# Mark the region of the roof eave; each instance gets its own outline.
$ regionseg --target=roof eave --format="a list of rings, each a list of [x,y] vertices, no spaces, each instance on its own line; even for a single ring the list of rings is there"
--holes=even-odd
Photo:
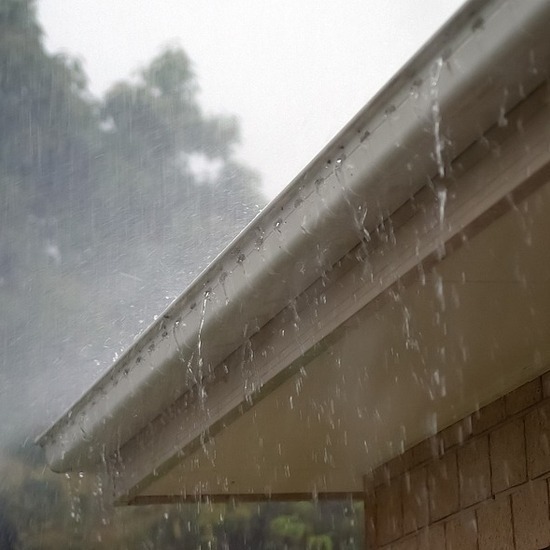
[[[159,318],[119,360],[63,417],[38,439],[53,470],[60,471],[82,468],[113,452],[188,389],[197,378],[208,377],[210,371],[338,261],[386,216],[392,213],[442,168],[438,155],[436,137],[452,137],[442,153],[449,161],[491,126],[501,115],[548,76],[539,70],[550,65],[550,45],[546,38],[550,9],[548,2],[514,0],[486,2],[475,0],[466,4],[458,13],[231,244]],[[196,361],[197,340],[202,339],[203,359]],[[529,64],[536,58],[538,73]]]

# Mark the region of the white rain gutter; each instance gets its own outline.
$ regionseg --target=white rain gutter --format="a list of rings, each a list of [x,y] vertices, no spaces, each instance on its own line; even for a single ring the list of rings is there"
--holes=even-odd
[[[268,207],[241,233],[90,390],[38,440],[53,471],[81,470],[112,454],[200,379],[207,379],[213,369],[327,271],[370,232],[430,180],[526,95],[547,78],[550,65],[550,41],[547,36],[550,20],[550,3],[546,0],[471,0],[381,91]]]

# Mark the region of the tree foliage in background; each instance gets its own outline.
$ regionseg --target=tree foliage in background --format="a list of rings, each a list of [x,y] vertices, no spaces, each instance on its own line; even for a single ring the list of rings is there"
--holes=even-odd
[[[196,504],[156,505],[113,509],[108,492],[99,476],[72,474],[67,478],[45,470],[37,450],[28,449],[3,456],[4,462],[10,463],[10,479],[4,481],[4,497],[0,497],[0,543],[4,538],[14,541],[14,548],[35,549],[117,549],[121,550],[150,549],[177,550],[353,550],[363,547],[362,520],[363,514],[362,503],[317,501],[284,503],[280,502],[215,504],[202,502]]]
[[[100,99],[90,96],[81,62],[65,56],[49,54],[44,48],[32,0],[0,0],[0,302],[3,314],[0,320],[0,340],[7,344],[0,352],[1,367],[11,377],[17,404],[32,403],[19,416],[13,428],[43,428],[93,382],[132,338],[168,305],[257,212],[263,201],[256,173],[239,163],[234,154],[239,140],[238,123],[231,117],[205,115],[198,102],[199,88],[190,61],[180,48],[166,49],[130,82],[119,81]],[[45,402],[40,390],[47,385],[54,403]],[[3,404],[12,416],[19,409],[8,399]],[[65,384],[52,384],[53,379],[63,380]]]
[[[5,548],[164,548],[255,549],[306,548],[317,550],[358,547],[357,508],[347,503],[322,504],[196,505],[112,510],[100,477],[59,476],[45,469],[41,452],[27,443],[78,397],[168,302],[182,292],[191,280],[256,213],[263,201],[256,174],[236,159],[240,131],[236,118],[206,114],[200,107],[198,82],[189,59],[181,48],[168,48],[142,69],[134,80],[117,82],[101,99],[91,96],[81,61],[46,52],[33,0],[0,0],[0,312],[0,370],[2,374],[0,413],[9,420],[0,427],[0,547]]]

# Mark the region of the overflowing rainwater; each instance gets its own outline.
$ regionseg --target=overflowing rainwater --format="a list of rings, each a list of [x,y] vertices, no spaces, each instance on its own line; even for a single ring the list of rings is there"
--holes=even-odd
[[[406,273],[410,281],[386,283],[387,272],[375,267],[402,245],[404,217],[395,224],[375,201],[364,201],[349,184],[355,169],[347,149],[338,151],[309,191],[325,200],[337,185],[347,205],[348,223],[358,243],[335,267],[327,261],[331,241],[312,244],[313,263],[307,263],[286,243],[290,212],[276,212],[269,225],[251,225],[254,257],[270,269],[264,244],[273,236],[281,250],[295,261],[293,273],[305,279],[313,264],[320,276],[300,300],[293,296],[276,312],[269,344],[255,337],[265,320],[260,317],[244,321],[242,346],[221,366],[210,362],[211,350],[221,344],[209,328],[220,307],[231,305],[235,272],[247,280],[254,267],[250,255],[236,249],[232,267],[219,270],[190,307],[191,317],[165,318],[163,312],[261,210],[274,191],[273,180],[284,186],[355,112],[346,110],[327,125],[313,151],[289,149],[268,163],[243,153],[251,150],[250,125],[269,127],[275,135],[287,116],[283,107],[271,112],[270,125],[228,115],[230,108],[207,109],[198,48],[170,45],[136,63],[132,77],[122,71],[111,84],[92,94],[86,75],[86,59],[46,51],[32,0],[0,0],[0,51],[0,320],[1,412],[7,420],[0,431],[0,548],[361,548],[364,535],[363,502],[346,487],[335,501],[322,501],[325,487],[362,475],[344,465],[346,453],[376,462],[406,449],[420,425],[425,433],[435,434],[449,422],[433,411],[402,422],[390,436],[384,432],[393,413],[392,388],[422,393],[435,403],[456,397],[457,380],[466,379],[471,355],[500,359],[505,345],[493,334],[481,352],[460,315],[484,294],[475,290],[497,277],[482,259],[461,273],[452,262],[434,268],[432,256]],[[292,489],[298,478],[308,481],[297,502],[216,502],[212,501],[113,509],[110,452],[103,448],[98,472],[79,468],[65,476],[51,473],[32,440],[65,412],[133,344],[154,320],[162,329],[159,338],[177,351],[179,384],[189,390],[188,400],[198,405],[198,418],[218,418],[211,395],[238,377],[238,396],[251,417],[243,423],[247,441],[222,435],[225,419],[199,432],[196,457],[174,447],[191,481],[186,486],[180,470],[173,474],[191,496],[210,494],[213,485],[242,496],[249,488],[223,470],[224,460],[241,466],[268,497],[277,482]],[[434,230],[447,231],[453,204],[450,136],[446,135],[439,87],[447,63],[439,56],[432,65],[426,89],[414,84],[408,100],[429,103],[430,161],[437,173],[430,175]],[[520,334],[531,345],[534,364],[543,365],[546,351],[537,349],[542,333],[532,329],[541,319],[528,256],[516,242],[516,264],[502,270],[521,288],[526,322]],[[359,300],[362,287],[378,289],[386,285],[389,291],[366,312],[361,311],[337,328],[334,339],[312,343],[311,334],[322,330],[324,319],[338,314],[344,300]],[[523,244],[536,252],[540,234],[538,203],[520,201],[511,208]],[[296,348],[304,360],[295,364],[287,380],[277,380],[275,396],[258,404],[266,389],[258,364],[283,362]],[[504,89],[496,126],[504,132],[521,125],[509,116],[511,91]],[[247,81],[240,93],[247,99],[257,77],[271,70],[263,60],[253,74],[232,74],[232,80]],[[292,148],[292,136],[309,133],[302,119],[289,121],[283,132]],[[331,87],[331,102],[342,104],[332,86],[347,87],[346,81],[316,76],[317,87]],[[154,370],[152,347],[136,359],[143,371]],[[312,243],[315,236],[306,214],[296,228]],[[385,121],[399,127],[398,108],[392,105],[384,111]],[[97,453],[95,434],[81,428],[83,440]],[[293,109],[293,81],[284,83],[288,109]],[[376,89],[355,91],[359,108]],[[193,340],[183,338],[194,317],[198,320]],[[365,358],[356,371],[350,367],[353,351]],[[434,257],[443,262],[448,251],[442,241]],[[297,195],[291,206],[298,212],[308,198]],[[118,383],[131,384],[134,379],[128,367]],[[152,476],[160,485],[167,471],[152,469]],[[254,301],[273,300],[270,287]],[[357,420],[368,422],[369,434],[357,430]],[[263,89],[257,104],[268,103],[269,90]],[[455,248],[470,251],[469,235]],[[486,309],[499,318],[498,307],[487,301]],[[209,481],[196,480],[201,469],[208,470]],[[365,58],[348,50],[337,57]],[[376,371],[366,373],[367,360],[377,364]],[[330,108],[309,118],[329,118]],[[352,298],[334,289],[354,288]],[[235,307],[235,326],[241,326],[240,309]],[[501,249],[488,247],[496,263]],[[371,145],[365,130],[361,129],[365,149]],[[324,203],[326,216],[339,214]],[[292,276],[282,282],[292,287]],[[419,250],[420,238],[410,250]]]
[[[444,139],[441,134],[441,118],[438,86],[441,73],[443,66],[443,58],[438,58],[432,69],[432,74],[430,80],[430,89],[431,111],[433,122],[433,126],[435,158],[437,164],[439,177],[444,177],[445,173],[445,167],[443,157],[444,143]]]

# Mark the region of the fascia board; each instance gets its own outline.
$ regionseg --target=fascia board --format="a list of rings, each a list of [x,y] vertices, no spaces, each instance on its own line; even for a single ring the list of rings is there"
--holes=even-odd
[[[471,1],[397,75],[272,203],[249,225],[86,394],[38,440],[53,470],[83,469],[113,453],[195,383],[208,378],[214,368],[321,276],[439,171],[438,154],[450,160],[481,135],[504,113],[545,79],[550,57],[547,29],[550,18],[550,3],[543,0],[505,0],[489,2]]]
[[[515,121],[528,119],[521,134],[514,127],[508,129],[497,154],[484,152],[479,163],[479,150],[462,169],[455,169],[461,176],[437,182],[447,196],[444,219],[439,216],[440,204],[432,190],[425,188],[390,219],[393,238],[374,237],[366,247],[360,246],[319,285],[314,285],[301,295],[294,306],[282,311],[269,323],[269,327],[252,336],[247,350],[239,350],[225,361],[226,369],[221,370],[202,398],[195,393],[183,396],[139,434],[120,448],[114,468],[120,472],[114,479],[114,496],[118,504],[131,503],[148,485],[173,467],[184,457],[188,457],[256,404],[275,387],[286,380],[315,357],[325,352],[344,330],[349,319],[364,308],[386,298],[387,292],[399,281],[402,286],[410,274],[414,280],[420,273],[416,268],[421,264],[423,271],[510,209],[535,190],[550,180],[550,136],[547,130],[550,120],[550,109],[547,98],[548,88],[543,88],[534,102],[538,111],[536,116],[529,116],[529,109],[521,109]],[[290,325],[299,316],[299,331]],[[249,371],[247,384],[243,383],[243,372]],[[248,389],[252,384],[256,388],[251,394]],[[245,359],[251,353],[255,359]]]

